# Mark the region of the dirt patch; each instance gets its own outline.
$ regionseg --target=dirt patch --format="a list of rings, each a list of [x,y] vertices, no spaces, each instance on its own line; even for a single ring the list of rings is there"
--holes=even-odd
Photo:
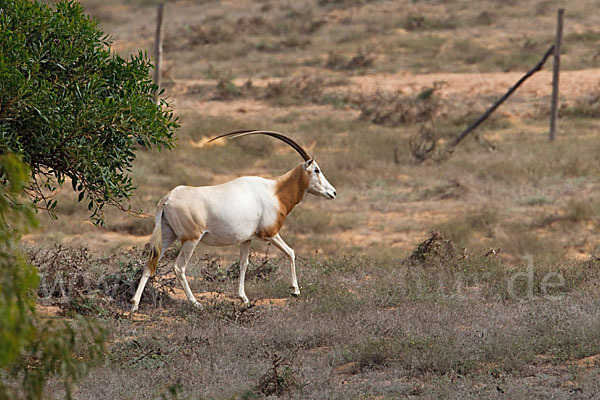
[[[351,375],[355,374],[360,371],[360,368],[358,362],[350,362],[334,367],[333,369],[333,373],[337,375]]]
[[[583,369],[587,369],[594,368],[600,366],[600,354],[597,354],[592,356],[586,357],[576,362],[577,366]]]
[[[36,312],[41,318],[45,319],[49,319],[62,317],[63,314],[61,309],[59,306],[49,305],[43,305],[40,304],[36,305]]]
[[[265,306],[282,307],[280,308],[286,307],[290,299],[286,298],[266,298],[264,299],[259,299],[254,302],[255,305],[260,306]]]

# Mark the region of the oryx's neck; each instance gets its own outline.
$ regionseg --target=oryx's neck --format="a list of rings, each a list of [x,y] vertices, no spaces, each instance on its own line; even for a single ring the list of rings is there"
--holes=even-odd
[[[275,193],[280,205],[280,211],[285,215],[289,214],[294,207],[303,199],[310,183],[310,176],[301,165],[299,165],[287,173],[277,178],[275,188]]]

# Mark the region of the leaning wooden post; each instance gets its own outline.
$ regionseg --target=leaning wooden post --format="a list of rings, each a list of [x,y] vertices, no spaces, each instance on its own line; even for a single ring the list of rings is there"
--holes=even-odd
[[[529,71],[522,77],[498,100],[489,108],[476,120],[469,125],[466,129],[453,140],[448,143],[438,158],[438,161],[442,161],[450,156],[456,147],[466,136],[483,122],[522,84],[530,77],[542,68],[547,59],[553,54],[555,48],[553,44],[546,52],[540,61]]]
[[[553,80],[552,84],[553,88],[551,102],[550,125],[549,140],[552,141],[555,139],[557,127],[558,106],[559,86],[560,64],[560,53],[562,37],[564,8],[558,9],[557,17],[556,40],[555,46],[553,74]]]
[[[160,71],[162,59],[163,46],[162,41],[162,29],[163,13],[164,3],[159,3],[157,11],[157,21],[155,39],[154,57],[155,57],[154,82],[158,87],[160,84]],[[154,99],[157,104],[159,103],[159,98],[158,96],[161,88],[157,88],[154,95]]]

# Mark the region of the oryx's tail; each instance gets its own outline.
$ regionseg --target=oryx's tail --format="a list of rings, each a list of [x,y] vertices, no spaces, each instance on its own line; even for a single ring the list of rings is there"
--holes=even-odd
[[[156,213],[155,220],[155,226],[151,237],[150,244],[150,251],[147,264],[150,271],[151,277],[155,273],[161,253],[162,249],[162,221],[164,206],[166,199],[166,197],[159,202]]]

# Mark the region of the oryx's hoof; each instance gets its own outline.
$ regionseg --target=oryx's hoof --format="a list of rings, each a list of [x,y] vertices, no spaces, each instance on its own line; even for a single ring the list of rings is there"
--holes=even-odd
[[[296,297],[298,297],[300,294],[300,290],[297,288],[293,288],[293,290],[291,294],[291,296]]]
[[[203,308],[202,304],[196,301],[193,301],[192,304],[193,307],[199,310],[202,310]]]
[[[245,294],[238,294],[239,297],[243,304],[243,305],[247,306],[251,305],[250,304],[249,300]]]

